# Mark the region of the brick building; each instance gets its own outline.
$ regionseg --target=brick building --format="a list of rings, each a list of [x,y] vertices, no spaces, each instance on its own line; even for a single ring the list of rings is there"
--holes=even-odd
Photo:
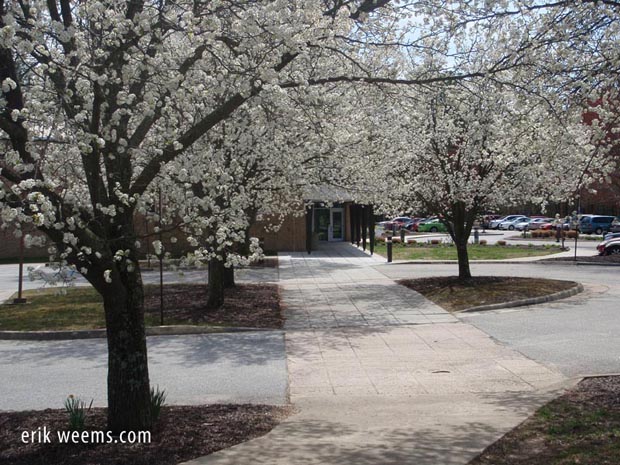
[[[360,242],[374,233],[374,223],[372,213],[372,207],[355,203],[351,195],[340,189],[329,187],[322,187],[306,192],[304,201],[297,203],[299,209],[286,217],[277,232],[268,227],[269,221],[259,222],[251,228],[250,235],[259,238],[266,252],[294,251],[294,252],[315,250],[321,242],[334,242],[341,241]]]

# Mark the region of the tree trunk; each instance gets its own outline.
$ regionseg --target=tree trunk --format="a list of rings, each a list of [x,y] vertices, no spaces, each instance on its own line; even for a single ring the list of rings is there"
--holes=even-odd
[[[468,210],[463,202],[457,202],[451,205],[452,221],[448,221],[446,225],[457,249],[457,253],[459,272],[459,280],[463,281],[471,279],[471,274],[467,247],[470,234],[474,219],[477,212],[475,208]]]
[[[224,304],[224,270],[223,261],[213,258],[209,261],[208,268],[208,290],[207,309],[218,309]]]
[[[229,266],[231,267],[224,267],[223,274],[223,286],[225,289],[234,288],[235,286],[235,270],[233,265]]]
[[[151,430],[152,424],[150,401],[150,393],[146,338],[144,319],[144,298],[140,270],[136,267],[136,271],[128,273],[113,268],[112,281],[97,286],[103,297],[106,320],[108,350],[108,429],[116,434],[125,431]]]
[[[467,238],[463,239],[465,240],[460,239],[459,242],[455,242],[457,250],[458,263],[459,271],[459,280],[463,281],[471,279],[472,275],[471,274],[467,246]]]

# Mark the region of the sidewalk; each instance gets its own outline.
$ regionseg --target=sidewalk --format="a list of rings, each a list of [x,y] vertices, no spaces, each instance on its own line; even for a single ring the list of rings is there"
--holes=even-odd
[[[465,464],[485,447],[522,421],[567,381],[563,376],[497,343],[483,332],[458,320],[418,294],[400,286],[372,267],[383,262],[362,253],[347,244],[328,245],[310,256],[301,253],[281,258],[280,278],[287,315],[286,338],[290,399],[299,411],[265,436],[188,463],[196,464],[407,464],[426,465]]]

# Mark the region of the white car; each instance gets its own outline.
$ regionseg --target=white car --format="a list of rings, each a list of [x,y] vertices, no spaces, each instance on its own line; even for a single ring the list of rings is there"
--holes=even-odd
[[[510,220],[506,220],[500,223],[499,225],[499,229],[502,230],[514,230],[517,224],[529,219],[528,217],[520,216]]]
[[[538,229],[540,225],[552,221],[548,218],[531,218],[515,224],[515,229],[519,231],[528,230],[533,230]]]
[[[610,238],[612,239],[605,240],[597,245],[597,249],[600,255],[620,255],[620,238]]]
[[[493,220],[489,223],[489,228],[492,229],[498,229],[498,228],[501,223],[506,221],[510,221],[517,218],[521,218],[524,216],[522,215],[507,215],[509,216],[504,216],[504,217]]]

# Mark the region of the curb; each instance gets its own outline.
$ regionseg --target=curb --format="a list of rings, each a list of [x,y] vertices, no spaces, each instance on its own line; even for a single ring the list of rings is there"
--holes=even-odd
[[[388,263],[387,261],[382,264],[389,265],[399,265],[422,264],[428,265],[437,264],[458,264],[458,260],[415,260],[411,261],[395,261]],[[469,263],[472,264],[526,264],[528,265],[540,263],[547,260],[541,259],[536,260],[527,261],[521,260],[517,261],[503,260],[470,260]]]
[[[539,263],[556,265],[569,266],[597,266],[616,267],[620,266],[620,263],[610,262],[595,262],[579,261],[575,261],[571,259],[564,260],[550,259],[545,260],[541,260],[536,263]]]
[[[583,379],[597,378],[604,377],[620,377],[620,372],[610,372],[612,373],[592,374],[580,375],[580,378]]]
[[[106,329],[96,329],[94,330],[78,330],[40,331],[0,331],[0,340],[25,340],[46,341],[87,339],[106,338]],[[203,334],[234,333],[251,332],[282,331],[282,329],[272,328],[227,327],[205,327],[186,325],[170,326],[146,327],[146,336],[194,335]]]
[[[492,310],[524,306],[560,300],[575,295],[584,291],[584,287],[581,283],[577,283],[577,285],[571,288],[555,293],[544,296],[524,299],[501,303],[477,306],[462,310],[455,313],[463,313]]]
[[[587,262],[576,262],[576,265],[581,266],[599,266],[616,267],[620,266],[620,263],[607,263],[603,262],[599,263]]]
[[[529,265],[536,264],[575,265],[604,266],[620,266],[620,263],[602,263],[584,262],[569,260],[560,260],[545,258],[540,258],[528,261],[522,260],[517,260],[513,261],[509,260],[470,260],[469,264],[508,264],[512,265],[517,264]],[[389,263],[385,261],[381,264],[388,265],[403,265],[422,264],[426,265],[441,264],[458,264],[457,260],[399,260]],[[550,257],[557,258],[557,257],[550,256]]]

